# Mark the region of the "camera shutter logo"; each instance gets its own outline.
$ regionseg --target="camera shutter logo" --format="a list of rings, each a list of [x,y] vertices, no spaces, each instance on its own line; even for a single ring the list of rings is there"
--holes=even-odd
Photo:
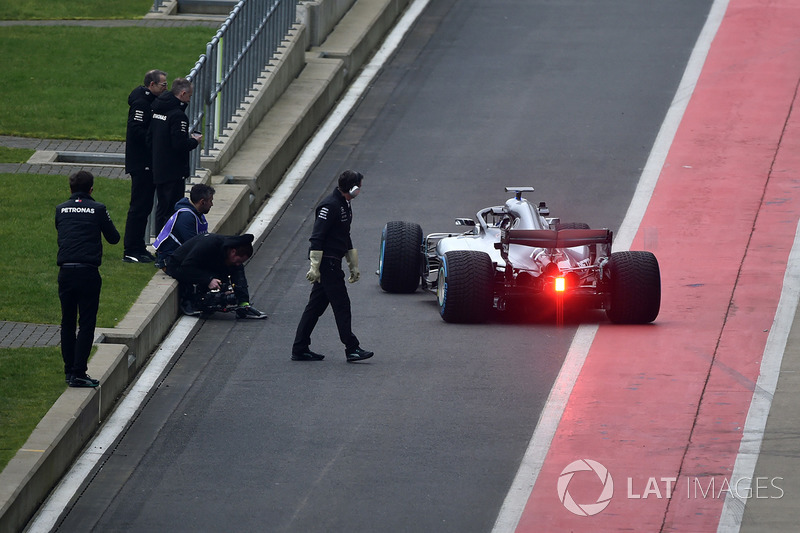
[[[575,514],[581,516],[592,516],[597,514],[604,510],[608,505],[613,495],[613,480],[607,469],[599,462],[588,459],[581,459],[573,462],[563,469],[558,480],[557,487],[559,499],[566,509]],[[568,490],[568,487],[575,473],[582,471],[592,471],[597,475],[603,486],[601,493],[595,503],[586,503],[580,504],[574,501]]]

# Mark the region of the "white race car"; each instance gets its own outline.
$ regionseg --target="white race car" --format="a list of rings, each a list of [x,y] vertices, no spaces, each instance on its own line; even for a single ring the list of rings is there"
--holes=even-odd
[[[640,324],[654,322],[660,309],[661,289],[659,264],[655,256],[649,251],[611,252],[612,232],[607,229],[591,229],[584,223],[561,223],[559,219],[549,217],[549,210],[543,201],[534,207],[522,194],[534,191],[533,187],[505,187],[506,192],[515,193],[504,205],[484,208],[477,213],[476,218],[456,218],[456,225],[468,228],[464,233],[431,233],[424,238],[420,224],[400,221],[387,222],[382,231],[378,274],[381,288],[389,293],[412,293],[419,287],[436,292],[441,317],[448,322],[484,322],[494,309],[501,311],[519,308],[544,297],[563,305],[581,305],[604,310],[613,323]]]

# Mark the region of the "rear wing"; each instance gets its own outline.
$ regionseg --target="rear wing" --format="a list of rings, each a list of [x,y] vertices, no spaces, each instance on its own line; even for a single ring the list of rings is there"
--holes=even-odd
[[[520,230],[506,229],[501,234],[501,243],[504,247],[513,244],[539,248],[567,248],[600,244],[610,245],[612,241],[612,231],[605,229],[594,230],[590,229],[537,230]]]

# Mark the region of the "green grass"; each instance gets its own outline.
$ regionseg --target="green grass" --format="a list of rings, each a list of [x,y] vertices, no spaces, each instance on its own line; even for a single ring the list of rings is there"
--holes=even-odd
[[[153,6],[153,0],[71,0],[67,1],[59,0],[8,0],[0,3],[0,20],[17,20],[84,19],[117,19],[142,18]]]
[[[133,88],[142,84],[145,72],[154,68],[167,71],[169,81],[188,74],[215,33],[214,28],[196,27],[162,28],[136,27],[108,28],[33,26],[3,27],[0,42],[0,64],[4,77],[3,104],[0,108],[0,134],[38,138],[124,140],[128,108],[127,98]]]
[[[66,386],[63,379],[63,365],[59,347],[0,349],[0,429],[0,470],[2,470],[28,438],[35,427],[64,390]]]
[[[19,149],[0,146],[0,163],[25,163],[36,151],[32,149]]]
[[[36,323],[60,324],[60,305],[57,292],[57,280],[58,268],[56,264],[57,245],[54,221],[55,207],[70,196],[66,177],[25,174],[0,174],[0,279],[5,280],[5,288],[0,293],[0,320]],[[103,281],[98,319],[98,327],[113,327],[126,313],[156,271],[152,264],[130,264],[121,262],[123,250],[122,242],[113,246],[104,242],[103,264],[100,269]],[[96,177],[93,197],[106,205],[118,230],[123,233],[130,193],[130,181]]]

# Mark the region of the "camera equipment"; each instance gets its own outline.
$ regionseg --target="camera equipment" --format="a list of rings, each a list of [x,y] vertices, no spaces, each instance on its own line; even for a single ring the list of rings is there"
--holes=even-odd
[[[229,278],[219,289],[211,290],[204,292],[195,292],[195,308],[206,314],[210,314],[216,312],[226,312],[235,311],[239,306],[234,293],[233,286]]]

